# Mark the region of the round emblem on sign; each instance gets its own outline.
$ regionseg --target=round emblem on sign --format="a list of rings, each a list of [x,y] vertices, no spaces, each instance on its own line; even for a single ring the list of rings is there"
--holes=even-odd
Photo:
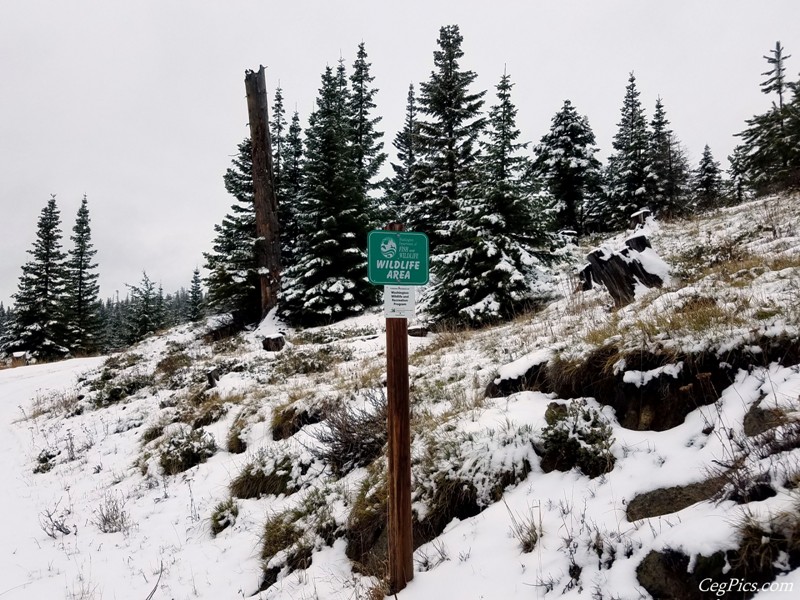
[[[397,245],[394,239],[390,237],[382,239],[380,246],[380,250],[382,254],[385,258],[391,259],[396,255],[397,251]]]

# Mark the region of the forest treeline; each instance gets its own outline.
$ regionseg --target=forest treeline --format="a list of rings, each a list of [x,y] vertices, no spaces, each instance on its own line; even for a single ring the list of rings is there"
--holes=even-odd
[[[275,188],[278,199],[282,264],[279,315],[294,326],[314,326],[353,316],[378,303],[380,290],[366,281],[366,233],[390,222],[403,222],[407,230],[426,232],[430,240],[432,281],[423,292],[422,304],[428,320],[478,326],[509,318],[553,295],[551,270],[559,246],[585,234],[625,229],[632,214],[644,209],[661,218],[677,218],[739,202],[754,195],[796,188],[800,183],[800,83],[786,76],[786,54],[779,41],[764,58],[768,66],[759,87],[773,101],[769,110],[746,121],[725,173],[707,144],[697,165],[691,165],[686,151],[670,124],[664,100],[659,97],[648,119],[633,72],[629,76],[609,157],[602,163],[589,120],[568,98],[552,118],[548,132],[532,147],[520,141],[511,73],[501,73],[492,94],[476,88],[477,73],[461,67],[463,37],[455,24],[440,28],[429,79],[408,86],[403,127],[392,139],[393,161],[388,155],[376,102],[378,92],[363,41],[350,68],[343,59],[323,70],[314,109],[304,130],[297,110],[288,118],[281,87],[275,90],[270,119]],[[223,179],[234,201],[228,214],[216,227],[212,248],[205,255],[207,295],[204,299],[197,271],[186,303],[167,320],[167,300],[147,278],[131,289],[120,325],[110,328],[111,316],[123,303],[98,303],[91,253],[80,254],[78,222],[72,239],[76,247],[65,260],[59,247],[46,248],[43,210],[31,261],[24,266],[13,310],[0,309],[4,350],[24,349],[35,354],[89,352],[86,320],[105,322],[105,341],[93,349],[133,341],[160,325],[198,317],[202,300],[210,311],[232,313],[240,324],[256,322],[260,312],[250,141],[245,138]],[[80,273],[89,273],[93,310],[81,310]],[[46,287],[51,261],[65,265],[61,286]]]

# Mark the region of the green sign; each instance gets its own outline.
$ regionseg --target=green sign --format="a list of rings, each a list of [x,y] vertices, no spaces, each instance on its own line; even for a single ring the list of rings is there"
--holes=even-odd
[[[371,283],[377,285],[424,285],[428,283],[429,278],[428,257],[428,238],[424,233],[414,232],[403,232],[379,230],[374,230],[368,233],[368,278]]]

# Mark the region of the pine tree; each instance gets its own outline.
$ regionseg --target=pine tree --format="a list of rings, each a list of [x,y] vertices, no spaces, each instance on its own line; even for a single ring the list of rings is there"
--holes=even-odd
[[[676,216],[688,214],[689,210],[687,194],[690,174],[685,155],[674,133],[669,127],[669,123],[661,98],[657,98],[653,119],[651,119],[648,146],[650,173],[648,195],[651,207],[656,215]]]
[[[9,339],[4,349],[8,352],[25,350],[37,358],[51,359],[65,357],[69,351],[65,344],[66,338],[64,323],[64,298],[65,272],[64,261],[66,256],[62,250],[60,214],[53,194],[42,211],[38,220],[37,236],[32,249],[27,252],[33,257],[23,267],[16,294],[14,316],[10,326]]]
[[[203,295],[201,283],[200,272],[198,268],[196,268],[193,273],[189,295],[187,317],[191,322],[197,322],[204,316]]]
[[[407,205],[412,201],[413,179],[417,161],[418,131],[418,120],[414,85],[410,83],[407,97],[406,112],[403,127],[396,135],[393,144],[397,154],[397,163],[391,163],[394,175],[387,184],[387,191],[385,199],[384,220],[389,221],[401,221]]]
[[[129,345],[144,339],[148,335],[157,331],[163,325],[163,292],[160,287],[156,289],[156,284],[143,271],[143,276],[139,285],[133,285],[127,284],[130,294],[130,303],[125,315],[126,341]]]
[[[693,174],[693,189],[695,194],[696,210],[706,211],[718,207],[722,187],[720,164],[714,159],[709,146],[705,145],[701,159],[697,168]]]
[[[273,107],[269,125],[270,127],[270,137],[273,159],[273,180],[279,206],[284,198],[284,184],[283,179],[286,130],[287,126],[283,101],[282,89],[279,84],[275,91]]]
[[[439,49],[434,52],[434,69],[428,81],[420,85],[419,110],[427,118],[419,121],[419,140],[418,167],[414,173],[414,202],[408,205],[405,220],[413,229],[427,233],[433,255],[442,253],[443,245],[450,237],[459,207],[473,190],[476,180],[478,161],[478,140],[486,122],[480,115],[485,91],[474,93],[469,91],[478,75],[472,71],[461,69],[459,63],[464,54],[461,48],[463,38],[457,25],[441,27],[437,42]]]
[[[728,156],[729,168],[728,167],[727,193],[730,202],[737,204],[743,202],[746,196],[746,190],[749,187],[746,180],[746,171],[744,161],[743,150],[741,146],[734,147],[733,154]]]
[[[757,115],[746,121],[747,128],[738,134],[742,138],[740,162],[744,178],[758,194],[800,184],[800,102],[797,86],[786,82],[785,77],[785,62],[790,56],[784,55],[784,49],[778,41],[771,55],[764,57],[772,68],[762,74],[768,78],[760,84],[762,92],[767,95],[773,94],[777,95],[777,102],[773,101],[771,109],[763,114]],[[786,100],[789,90],[793,90],[793,98],[788,104]]]
[[[366,256],[363,247],[370,227],[368,202],[359,189],[357,162],[352,147],[353,136],[344,68],[341,61],[336,73],[329,67],[324,71],[315,110],[311,115],[305,138],[303,189],[298,212],[300,219],[295,264],[284,272],[282,313],[293,323],[308,325],[334,321],[357,314],[376,302],[376,289],[366,281]]]
[[[303,156],[302,132],[298,113],[295,111],[291,120],[286,138],[283,144],[283,162],[281,179],[282,195],[279,201],[279,214],[281,237],[281,257],[282,267],[285,271],[295,263],[295,249],[300,231],[298,221],[298,215],[302,184]]]
[[[428,313],[437,321],[448,320],[477,325],[493,322],[510,317],[545,293],[532,248],[547,241],[543,231],[537,225],[529,210],[530,199],[523,183],[523,177],[530,169],[529,160],[520,154],[525,145],[518,142],[520,133],[516,126],[517,110],[511,100],[512,83],[509,75],[504,74],[497,86],[498,103],[491,108],[488,121],[487,141],[481,143],[483,150],[480,165],[480,184],[458,208],[456,224],[445,246],[446,253],[434,257],[435,281],[429,291]]]
[[[597,150],[594,134],[586,117],[579,115],[569,100],[565,100],[563,106],[553,118],[549,132],[543,136],[534,150],[535,158],[533,172],[542,182],[546,190],[546,209],[552,220],[551,227],[555,230],[573,230],[580,236],[590,228],[598,228],[591,223],[592,210],[600,195],[600,163],[595,157]]]
[[[98,312],[100,304],[97,265],[93,260],[96,253],[91,241],[90,221],[87,198],[84,196],[77,214],[72,236],[70,238],[73,243],[66,264],[65,304],[68,342],[73,354],[85,355],[94,353],[99,350],[102,340],[100,316]]]
[[[601,214],[609,228],[621,228],[626,225],[631,214],[648,205],[647,195],[652,183],[648,150],[648,134],[646,118],[639,97],[635,76],[631,72],[621,112],[621,118],[612,145],[615,152],[609,159],[606,174],[606,199]]]
[[[370,73],[371,63],[367,62],[367,55],[364,42],[361,42],[358,47],[356,58],[350,78],[351,87],[349,99],[349,110],[352,120],[352,129],[353,137],[352,148],[357,171],[357,179],[360,191],[365,197],[370,198],[372,193],[381,186],[381,182],[376,182],[375,179],[387,157],[383,150],[382,133],[375,128],[383,117],[372,115],[376,106],[374,99],[378,90],[371,85],[375,78]]]
[[[238,154],[233,160],[233,166],[225,172],[224,181],[226,189],[235,199],[230,213],[225,216],[221,224],[214,225],[216,234],[211,252],[204,254],[209,272],[207,279],[209,306],[217,311],[230,312],[243,323],[256,321],[260,317],[261,302],[254,248],[256,233],[253,197],[251,144],[248,138],[238,145]]]

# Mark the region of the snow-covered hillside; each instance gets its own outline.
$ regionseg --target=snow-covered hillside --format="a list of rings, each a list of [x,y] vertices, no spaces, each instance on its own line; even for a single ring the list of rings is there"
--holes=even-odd
[[[800,590],[800,224],[800,199],[781,197],[756,201],[687,222],[649,223],[644,230],[654,249],[671,267],[671,283],[660,289],[639,289],[635,303],[615,311],[604,289],[575,294],[575,264],[562,266],[560,298],[540,311],[499,327],[473,331],[450,331],[410,338],[415,529],[415,578],[397,597],[402,600],[548,598],[751,597],[756,585],[784,591],[759,591],[757,598],[791,598]],[[0,370],[0,440],[4,514],[0,598],[139,599],[149,598],[374,599],[385,595],[380,576],[385,567],[384,348],[382,315],[374,313],[331,326],[286,332],[287,347],[273,353],[262,349],[262,340],[282,329],[272,319],[240,336],[214,339],[215,322],[177,328],[115,356]],[[616,248],[624,237],[602,242]]]

